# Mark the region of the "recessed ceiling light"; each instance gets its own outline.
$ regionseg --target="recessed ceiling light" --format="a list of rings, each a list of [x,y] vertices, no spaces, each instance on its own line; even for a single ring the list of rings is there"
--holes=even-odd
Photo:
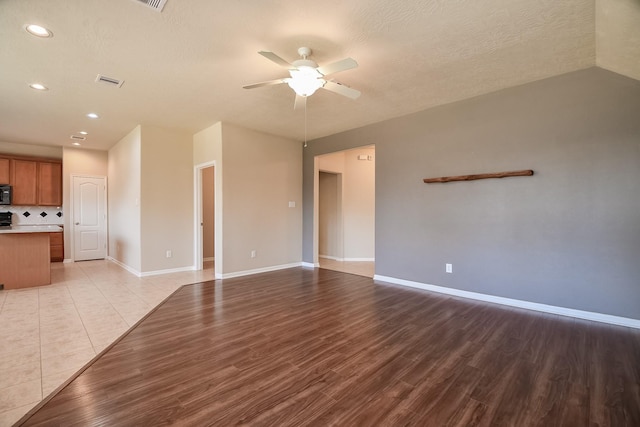
[[[49,89],[43,85],[39,83],[35,83],[28,85],[33,89],[41,91],[45,91]]]
[[[78,133],[82,135],[88,135],[88,132],[84,131],[79,131]]]
[[[87,117],[94,119],[98,119],[100,117],[95,113],[90,113],[86,115],[88,116]]]
[[[81,144],[77,142],[73,142],[72,145],[76,146],[80,146]]]
[[[41,26],[33,24],[32,24],[25,26],[25,30],[29,33],[35,36],[43,38],[48,38],[53,36],[53,33],[49,30]]]

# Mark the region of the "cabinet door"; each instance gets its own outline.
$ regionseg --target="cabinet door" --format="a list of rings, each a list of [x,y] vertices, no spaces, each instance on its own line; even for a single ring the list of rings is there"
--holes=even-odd
[[[62,165],[58,163],[38,162],[38,181],[37,204],[45,206],[61,206],[62,202]]]
[[[0,185],[3,184],[10,184],[10,159],[4,158],[0,158]]]
[[[62,262],[64,259],[64,251],[63,232],[54,232],[50,234],[50,256],[51,262]]]
[[[37,177],[37,162],[33,161],[12,159],[12,175],[11,184],[13,188],[12,200],[12,204],[17,205],[36,205],[37,201],[37,189],[36,185]]]

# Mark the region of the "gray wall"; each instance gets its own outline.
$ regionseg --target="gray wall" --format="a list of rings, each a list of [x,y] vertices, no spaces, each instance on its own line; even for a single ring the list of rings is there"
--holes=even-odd
[[[317,155],[368,144],[376,144],[376,274],[486,294],[594,312],[640,319],[640,82],[597,68],[591,68],[428,110],[313,141],[304,152],[304,225],[303,260],[313,262],[313,158]],[[534,169],[535,176],[439,184],[423,184],[422,178],[515,170]],[[445,274],[445,263],[453,263],[453,274]]]

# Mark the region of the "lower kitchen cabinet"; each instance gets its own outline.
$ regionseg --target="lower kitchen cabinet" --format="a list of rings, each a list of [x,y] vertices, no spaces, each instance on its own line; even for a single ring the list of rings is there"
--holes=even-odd
[[[63,232],[54,232],[50,234],[50,254],[51,262],[62,262],[64,259],[64,243]]]

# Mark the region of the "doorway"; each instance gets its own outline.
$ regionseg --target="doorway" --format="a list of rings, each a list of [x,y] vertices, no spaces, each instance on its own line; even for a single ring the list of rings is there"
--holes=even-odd
[[[106,258],[106,239],[107,223],[106,200],[106,177],[87,176],[73,175],[71,193],[72,208],[71,213],[71,230],[72,260],[77,261],[101,259]]]
[[[373,277],[375,270],[375,146],[371,145],[315,157],[315,173],[314,198],[316,206],[314,214],[314,264],[321,268],[342,271],[369,277]]]
[[[216,264],[216,228],[215,224],[216,220],[215,215],[216,208],[215,201],[215,162],[210,162],[195,166],[195,223],[195,270],[213,269],[215,278]]]

